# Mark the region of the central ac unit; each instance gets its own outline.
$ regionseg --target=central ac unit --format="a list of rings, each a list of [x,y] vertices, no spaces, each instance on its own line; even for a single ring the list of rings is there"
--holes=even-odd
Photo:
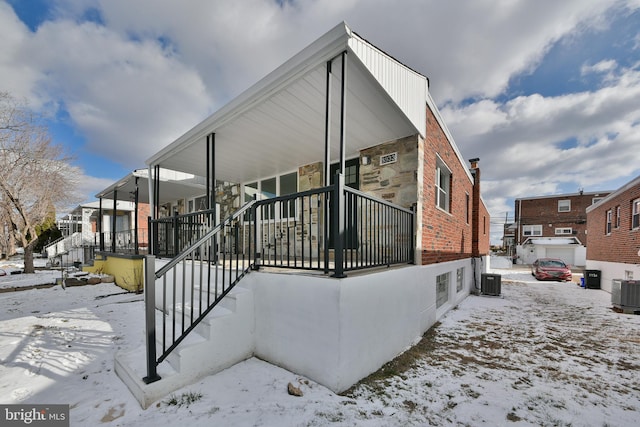
[[[482,273],[481,276],[481,294],[486,295],[499,296],[501,293],[501,274],[492,274]]]
[[[640,310],[640,281],[636,280],[629,280],[613,279],[612,282],[611,301],[613,306],[620,309],[624,309],[636,311]]]

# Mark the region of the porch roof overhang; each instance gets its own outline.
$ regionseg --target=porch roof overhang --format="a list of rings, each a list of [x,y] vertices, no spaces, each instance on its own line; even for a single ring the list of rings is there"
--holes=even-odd
[[[203,178],[193,175],[169,170],[161,169],[159,178],[161,188],[159,204],[162,204],[184,198],[191,198],[201,196],[206,194],[206,186]],[[138,201],[141,203],[150,203],[148,169],[137,169],[95,195],[96,198],[114,200],[114,196],[119,200],[128,200],[132,201],[137,187],[138,191]]]
[[[340,159],[341,68],[343,52],[347,52],[346,83],[345,158],[355,157],[362,149],[411,135],[425,135],[428,83],[425,77],[403,65],[352,32],[345,23],[341,23],[219,110],[159,152],[147,160],[147,164],[207,177],[206,143],[208,134],[215,133],[214,152],[215,179],[233,182],[246,182],[293,171],[300,166],[324,160],[327,70],[328,61],[332,61],[332,73],[330,119],[330,157],[332,162]]]

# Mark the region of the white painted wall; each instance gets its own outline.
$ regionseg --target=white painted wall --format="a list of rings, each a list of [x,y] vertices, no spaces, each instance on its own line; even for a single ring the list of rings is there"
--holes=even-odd
[[[636,280],[640,279],[640,264],[630,264],[609,262],[592,260],[586,260],[586,269],[593,270],[601,270],[601,288],[611,294],[611,281],[614,279],[631,279]],[[633,277],[629,277],[630,274]]]

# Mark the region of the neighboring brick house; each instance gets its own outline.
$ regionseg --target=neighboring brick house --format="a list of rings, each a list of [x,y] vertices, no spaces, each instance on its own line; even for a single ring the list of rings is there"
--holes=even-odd
[[[538,258],[547,257],[560,258],[570,265],[579,266],[584,266],[586,261],[587,234],[587,222],[586,209],[609,194],[611,192],[582,192],[576,193],[515,199],[515,218],[517,226],[515,236],[517,263],[530,264]]]
[[[586,265],[588,269],[601,270],[601,288],[611,292],[611,279],[640,280],[640,176],[639,176],[607,196],[598,203],[587,208],[587,219],[589,242]]]

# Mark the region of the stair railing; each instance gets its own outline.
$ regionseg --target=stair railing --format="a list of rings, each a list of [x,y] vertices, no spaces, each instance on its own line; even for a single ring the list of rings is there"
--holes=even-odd
[[[145,291],[147,366],[147,376],[143,379],[147,384],[160,379],[156,368],[189,334],[234,287],[252,266],[255,255],[252,221],[255,201],[251,201],[213,228],[157,271],[155,271],[155,257],[151,255],[145,256]],[[160,291],[161,295],[156,295],[156,291]]]

